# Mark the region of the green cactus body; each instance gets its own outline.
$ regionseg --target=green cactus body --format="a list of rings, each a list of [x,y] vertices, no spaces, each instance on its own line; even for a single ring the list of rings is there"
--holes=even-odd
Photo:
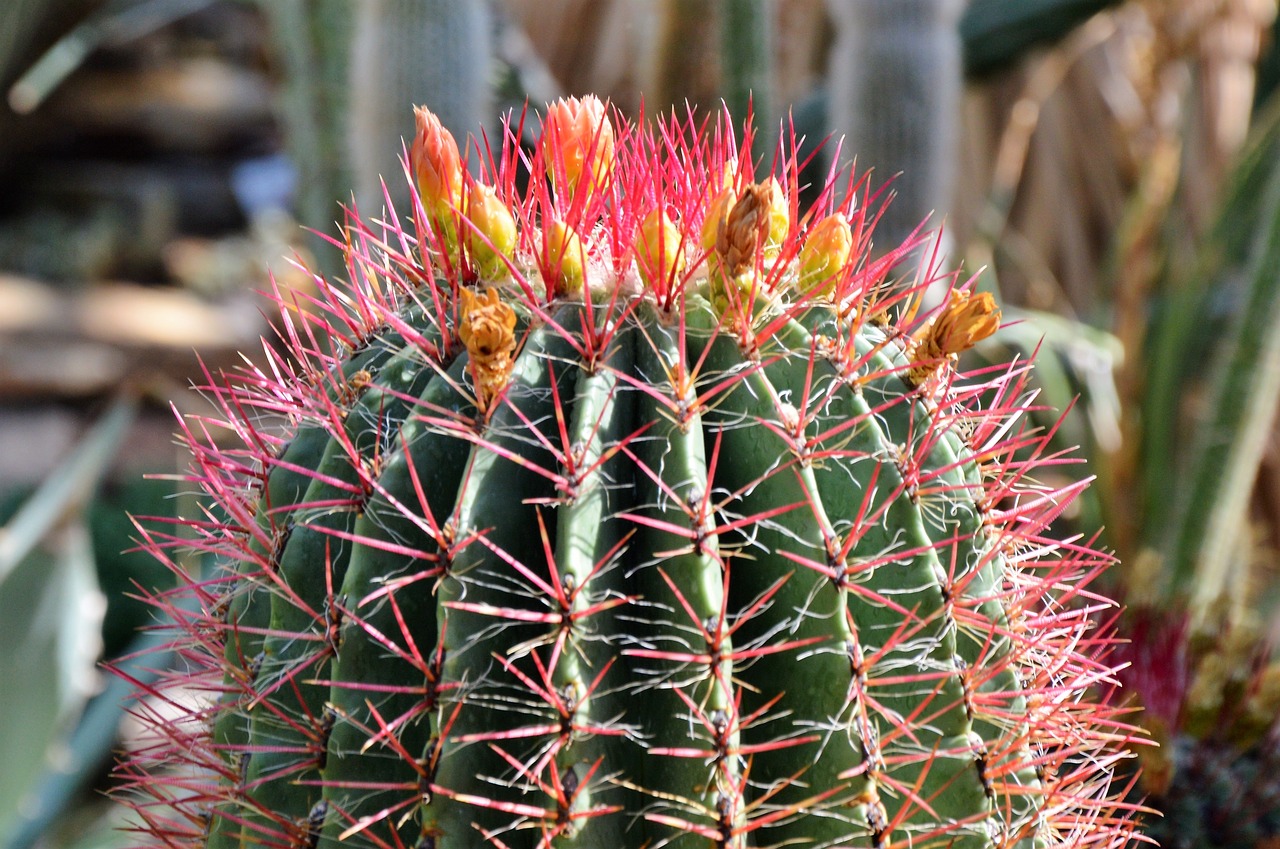
[[[797,257],[821,211],[799,219],[792,203],[786,239],[767,240],[772,222],[748,205],[770,202],[739,165],[727,129],[711,144],[690,125],[670,123],[660,133],[629,127],[605,168],[589,160],[600,144],[538,151],[532,169],[553,156],[573,203],[543,188],[516,195],[507,155],[487,172],[521,231],[507,280],[478,280],[466,254],[443,234],[505,226],[503,219],[438,221],[418,206],[412,231],[393,223],[347,242],[351,288],[331,287],[333,356],[308,358],[310,381],[257,371],[214,392],[248,438],[250,464],[195,439],[196,474],[229,520],[208,533],[204,547],[223,556],[218,573],[191,588],[209,601],[178,638],[194,664],[171,683],[199,682],[215,696],[182,720],[151,718],[160,742],[122,767],[154,844],[223,847],[498,847],[1034,846],[1126,843],[1133,829],[1109,782],[1114,744],[1130,734],[1114,709],[1089,694],[1110,675],[1086,586],[1108,560],[1082,544],[1054,542],[1046,529],[1070,494],[1033,482],[1047,437],[1023,430],[1026,367],[961,380],[954,356],[999,324],[990,299],[958,290],[922,320],[913,294],[880,298],[887,261],[866,261],[867,218],[829,184],[819,203],[848,216],[852,254],[815,292],[798,291]],[[576,296],[558,290],[571,271],[543,250],[541,223],[554,218],[591,237]],[[237,410],[259,405],[289,412],[293,436],[273,448]],[[714,195],[733,193],[721,226],[704,227]],[[600,134],[561,112],[561,133]],[[181,763],[201,767],[195,781],[169,771]]]

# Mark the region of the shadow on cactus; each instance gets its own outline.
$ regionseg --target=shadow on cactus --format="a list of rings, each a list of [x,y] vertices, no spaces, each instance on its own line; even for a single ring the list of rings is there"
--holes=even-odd
[[[1095,692],[1112,677],[1109,634],[1093,618],[1111,605],[1087,588],[1110,560],[1081,540],[1054,540],[1049,526],[1074,494],[1038,484],[1036,468],[1063,461],[1023,419],[1033,404],[1026,363],[962,375],[956,357],[1000,323],[992,300],[953,283],[940,307],[919,307],[930,274],[896,290],[884,278],[911,246],[870,259],[876,196],[855,179],[831,176],[812,212],[798,212],[795,158],[760,180],[725,122],[628,125],[591,97],[552,105],[533,154],[521,155],[516,126],[472,178],[454,141],[424,109],[409,156],[418,191],[411,224],[349,221],[344,242],[350,285],[318,280],[321,302],[286,312],[285,351],[207,386],[223,415],[184,422],[194,472],[210,499],[206,520],[143,532],[162,560],[196,536],[218,569],[154,600],[177,621],[175,640],[186,662],[138,709],[151,741],[120,768],[151,844],[222,847],[843,846],[1122,846],[1134,835],[1113,769],[1134,729]],[[289,419],[283,436],[257,424],[265,413]]]

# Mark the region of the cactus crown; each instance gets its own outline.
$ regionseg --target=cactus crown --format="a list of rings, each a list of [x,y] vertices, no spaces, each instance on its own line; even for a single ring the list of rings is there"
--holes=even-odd
[[[1108,603],[1087,588],[1110,559],[1081,541],[1055,541],[1049,528],[1081,485],[1052,488],[1035,473],[1062,460],[1023,418],[1033,405],[1026,363],[961,376],[955,357],[999,326],[993,299],[944,280],[942,304],[922,313],[919,295],[934,279],[894,290],[884,281],[910,245],[873,260],[869,248],[875,199],[864,181],[829,177],[815,209],[799,213],[795,159],[761,180],[725,122],[627,125],[590,98],[552,105],[541,144],[522,153],[516,126],[473,178],[453,139],[423,110],[411,152],[411,180],[423,193],[407,225],[392,211],[377,227],[351,216],[343,243],[350,283],[315,280],[319,295],[304,309],[283,312],[283,352],[268,345],[264,365],[208,381],[222,414],[182,424],[209,511],[177,533],[145,528],[145,543],[181,577],[179,589],[154,595],[173,620],[183,663],[138,709],[152,736],[120,772],[154,845],[299,847],[626,846],[1114,846],[1133,836],[1112,770],[1132,729],[1094,690],[1110,680],[1107,633],[1093,619]],[[214,570],[190,577],[175,562],[193,536]]]

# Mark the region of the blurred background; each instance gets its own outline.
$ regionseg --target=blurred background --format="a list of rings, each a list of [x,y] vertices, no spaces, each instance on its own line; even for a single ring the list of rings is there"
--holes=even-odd
[[[1097,480],[1063,515],[1064,532],[1094,537],[1121,559],[1104,590],[1123,600],[1124,698],[1162,747],[1137,751],[1146,773],[1134,790],[1167,816],[1149,831],[1168,846],[1280,847],[1280,667],[1273,657],[1280,578],[1280,110],[1275,0],[260,0],[5,0],[0,12],[0,570],[0,848],[131,846],[119,809],[106,800],[112,750],[137,743],[127,720],[129,684],[100,670],[106,660],[142,683],[165,656],[132,657],[163,639],[134,588],[163,586],[165,571],[132,548],[129,516],[191,515],[172,414],[205,411],[192,386],[252,355],[272,333],[271,286],[306,295],[311,269],[340,274],[331,247],[307,229],[334,234],[345,202],[374,217],[405,196],[398,156],[413,130],[411,104],[428,104],[460,140],[482,128],[497,139],[504,115],[569,94],[597,93],[632,118],[680,108],[755,114],[756,155],[768,163],[778,140],[796,137],[817,183],[832,165],[854,165],[894,191],[875,244],[888,248],[927,221],[939,252],[999,299],[1008,325],[974,353],[974,367],[1038,353],[1039,423],[1086,462],[1048,466],[1042,475]]]

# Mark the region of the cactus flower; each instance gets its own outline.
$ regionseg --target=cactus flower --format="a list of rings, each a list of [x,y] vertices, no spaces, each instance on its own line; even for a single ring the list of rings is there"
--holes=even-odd
[[[410,149],[410,163],[424,208],[430,217],[441,219],[451,215],[461,199],[463,186],[463,171],[458,147],[452,134],[442,125],[437,116],[424,106],[414,109],[416,130]]]
[[[923,382],[944,361],[951,360],[980,341],[992,335],[999,328],[1001,313],[989,291],[975,294],[954,288],[936,317],[918,332],[914,355],[918,361],[909,372],[909,380],[915,384]]]
[[[462,263],[435,262],[455,247],[440,227],[420,220],[353,221],[345,248],[353,280],[322,282],[323,334],[281,317],[290,349],[208,382],[216,413],[181,423],[206,502],[182,532],[142,525],[143,545],[171,567],[176,584],[151,593],[180,658],[136,709],[149,734],[118,771],[143,845],[173,849],[820,849],[1123,849],[1135,832],[1115,771],[1135,730],[1098,687],[1115,679],[1105,601],[1090,584],[1112,561],[1079,540],[1058,540],[1053,523],[1084,483],[1053,491],[1037,469],[1060,461],[1045,432],[1024,420],[1038,409],[1024,363],[966,374],[955,356],[998,325],[991,297],[956,291],[926,328],[867,309],[917,295],[885,287],[885,274],[912,246],[830,278],[827,298],[807,297],[800,275],[845,262],[838,221],[806,233],[791,224],[793,172],[756,182],[744,160],[734,193],[706,210],[736,149],[729,119],[710,129],[693,117],[620,131],[610,196],[583,217],[583,188],[604,177],[584,151],[605,149],[601,107],[579,104],[590,132],[567,103],[548,122],[527,192],[515,186],[515,135],[464,191]],[[686,268],[686,252],[706,239],[715,219],[713,253],[725,274]],[[728,310],[726,279],[754,293],[749,309]],[[205,554],[201,574],[188,572],[188,545]],[[452,182],[432,177],[433,198],[452,197]]]
[[[577,195],[579,185],[585,185],[587,196],[603,190],[611,174],[615,156],[615,138],[612,124],[607,114],[606,104],[593,94],[581,98],[573,97],[563,98],[548,106],[543,129],[543,152],[552,181],[567,200]]]

